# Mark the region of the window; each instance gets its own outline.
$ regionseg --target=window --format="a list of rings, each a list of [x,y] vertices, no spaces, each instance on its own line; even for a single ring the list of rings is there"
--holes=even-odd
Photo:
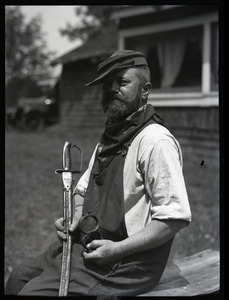
[[[193,90],[201,91],[201,77],[202,55],[203,26],[196,26],[183,29],[172,30],[164,32],[126,38],[125,41],[125,45],[126,49],[131,49],[143,52],[146,55],[151,73],[151,81],[153,89],[159,89],[162,91],[176,91]]]
[[[219,40],[218,27],[218,23],[212,23],[211,26],[211,90],[217,90],[218,88],[218,72],[219,50]]]
[[[202,58],[202,53],[200,45],[200,43],[196,41],[187,41],[184,52],[183,59],[179,72],[172,86],[175,87],[200,87],[201,81]]]

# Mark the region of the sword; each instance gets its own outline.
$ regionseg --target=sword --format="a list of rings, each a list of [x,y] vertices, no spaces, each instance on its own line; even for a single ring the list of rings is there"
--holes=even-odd
[[[69,232],[69,228],[72,222],[72,214],[73,208],[72,193],[73,173],[81,173],[82,169],[82,153],[79,147],[70,143],[70,142],[66,141],[63,148],[63,169],[56,169],[55,174],[62,174],[63,194],[63,220],[65,231],[67,236],[66,241],[63,241],[63,248],[61,270],[61,274],[59,292],[59,296],[67,296],[68,292],[71,264],[72,235]],[[71,148],[73,147],[77,148],[80,152],[81,158],[80,171],[75,170],[71,170]]]

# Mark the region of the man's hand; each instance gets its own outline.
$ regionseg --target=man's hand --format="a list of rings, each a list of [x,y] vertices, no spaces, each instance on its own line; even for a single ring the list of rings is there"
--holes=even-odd
[[[58,218],[60,219],[56,220],[54,224],[56,228],[57,235],[61,243],[62,242],[64,241],[62,240],[66,240],[66,232],[64,231],[63,218]]]
[[[55,223],[54,223],[56,228],[57,234],[58,237],[61,242],[66,241],[67,237],[67,235],[64,226],[63,221],[63,217],[55,221]],[[73,221],[69,229],[69,230],[72,234],[75,230],[78,224],[79,220],[79,218],[77,214],[75,214],[73,218]]]
[[[120,257],[121,252],[120,250],[119,243],[108,240],[94,240],[88,244],[87,247],[88,251],[84,250],[83,255],[84,259],[88,261],[91,261],[99,265],[105,265],[114,261],[121,258]]]
[[[94,240],[87,245],[89,252],[88,254],[87,251],[83,252],[83,256],[85,260],[89,260],[101,265],[104,265],[136,253],[146,251],[152,249],[161,245],[166,242],[170,239],[175,236],[176,233],[187,225],[187,221],[179,220],[168,220],[160,221],[155,219],[148,223],[145,227],[139,231],[123,240],[118,242],[114,242],[109,240]]]
[[[75,194],[73,198],[75,204],[74,205],[75,208],[74,211],[73,221],[69,229],[70,232],[73,233],[77,227],[78,225],[78,223],[82,215],[82,211],[83,199],[84,198],[77,194]],[[55,225],[58,237],[61,243],[64,241],[62,240],[66,241],[67,237],[66,233],[64,229],[63,218],[60,218],[54,223]]]

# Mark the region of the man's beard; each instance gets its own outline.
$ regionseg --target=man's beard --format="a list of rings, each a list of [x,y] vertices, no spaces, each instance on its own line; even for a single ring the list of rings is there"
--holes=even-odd
[[[124,100],[125,99],[120,99],[120,97],[116,96],[108,105],[104,105],[103,107],[107,117],[106,123],[111,124],[120,122],[125,119],[140,108],[140,96],[138,92],[136,96],[132,101],[129,102]]]

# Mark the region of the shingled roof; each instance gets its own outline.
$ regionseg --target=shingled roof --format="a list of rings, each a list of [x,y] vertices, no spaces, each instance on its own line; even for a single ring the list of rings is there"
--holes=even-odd
[[[111,54],[117,50],[118,44],[118,32],[117,27],[115,23],[111,22],[108,26],[105,27],[100,31],[96,33],[91,37],[81,46],[57,58],[51,62],[51,65],[62,64],[79,61],[80,60],[98,57]]]

